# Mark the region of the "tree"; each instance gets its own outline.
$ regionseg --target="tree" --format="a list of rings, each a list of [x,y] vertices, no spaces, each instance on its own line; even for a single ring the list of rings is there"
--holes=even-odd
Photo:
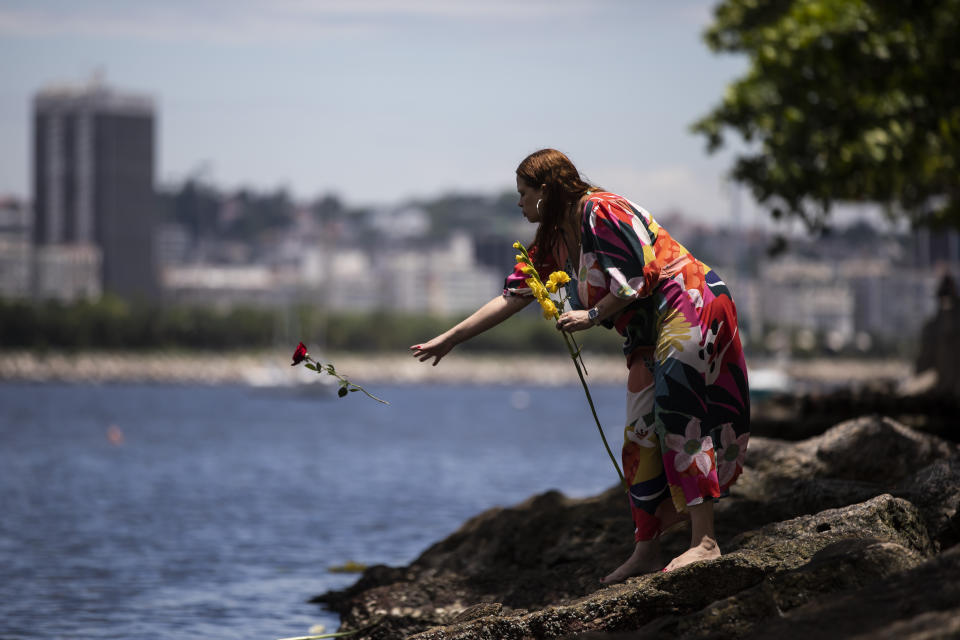
[[[747,74],[730,85],[720,105],[692,126],[695,132],[705,135],[710,153],[723,146],[728,129],[738,133],[746,143],[746,150],[736,155],[732,178],[750,187],[757,200],[769,207],[774,218],[801,218],[811,230],[826,228],[832,206],[842,201],[879,202],[892,219],[906,218],[916,224],[960,226],[960,40],[960,0],[723,0],[714,9],[714,21],[703,37],[714,52],[747,53],[751,64]]]

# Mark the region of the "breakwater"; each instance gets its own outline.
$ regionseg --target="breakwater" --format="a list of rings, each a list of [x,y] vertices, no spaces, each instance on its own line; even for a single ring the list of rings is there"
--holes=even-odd
[[[0,352],[0,381],[91,383],[127,382],[185,384],[244,384],[254,386],[285,386],[318,382],[316,374],[301,367],[289,367],[290,355],[285,349],[247,352],[83,352],[74,353],[15,351]],[[577,374],[567,355],[520,354],[481,354],[452,352],[436,367],[418,361],[406,353],[375,354],[335,353],[318,356],[321,361],[334,363],[337,369],[358,383],[415,384],[524,384],[556,386],[578,383]],[[752,371],[776,369],[805,389],[887,381],[904,381],[912,376],[910,363],[900,360],[815,359],[774,364],[760,360],[750,360]],[[626,370],[621,356],[584,353],[584,358],[588,371],[588,383],[617,384],[625,382]]]

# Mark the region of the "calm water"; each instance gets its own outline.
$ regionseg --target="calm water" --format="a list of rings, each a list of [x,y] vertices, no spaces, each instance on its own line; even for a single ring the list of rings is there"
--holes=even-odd
[[[326,568],[347,562],[404,564],[484,508],[515,503],[536,492],[556,488],[575,496],[591,495],[617,482],[579,387],[557,389],[497,387],[377,387],[372,390],[393,403],[388,408],[356,395],[340,400],[282,390],[266,391],[241,387],[10,385],[0,385],[0,638],[232,638],[271,639],[305,634],[318,623],[335,632],[338,617],[305,601],[313,595],[349,584],[356,576],[329,573]],[[592,390],[612,445],[618,446],[623,407],[622,388],[594,386]],[[625,511],[625,536],[631,526]]]

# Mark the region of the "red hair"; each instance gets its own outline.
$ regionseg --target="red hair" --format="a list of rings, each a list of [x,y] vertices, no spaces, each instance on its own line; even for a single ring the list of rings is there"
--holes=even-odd
[[[574,165],[567,156],[558,150],[548,148],[539,150],[529,155],[521,162],[516,171],[516,175],[532,188],[542,188],[543,194],[539,209],[541,218],[532,246],[537,247],[539,255],[536,260],[538,271],[550,264],[551,258],[555,261],[559,249],[563,244],[562,228],[566,222],[572,227],[578,246],[580,239],[581,222],[580,218],[581,212],[570,209],[571,205],[577,202],[585,193],[596,188],[583,179]],[[570,255],[570,260],[576,260],[575,256]]]

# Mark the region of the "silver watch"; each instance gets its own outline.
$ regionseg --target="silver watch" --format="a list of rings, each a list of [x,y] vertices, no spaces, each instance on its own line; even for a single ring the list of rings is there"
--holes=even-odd
[[[593,325],[597,325],[599,318],[599,310],[596,306],[588,310],[588,318]]]

